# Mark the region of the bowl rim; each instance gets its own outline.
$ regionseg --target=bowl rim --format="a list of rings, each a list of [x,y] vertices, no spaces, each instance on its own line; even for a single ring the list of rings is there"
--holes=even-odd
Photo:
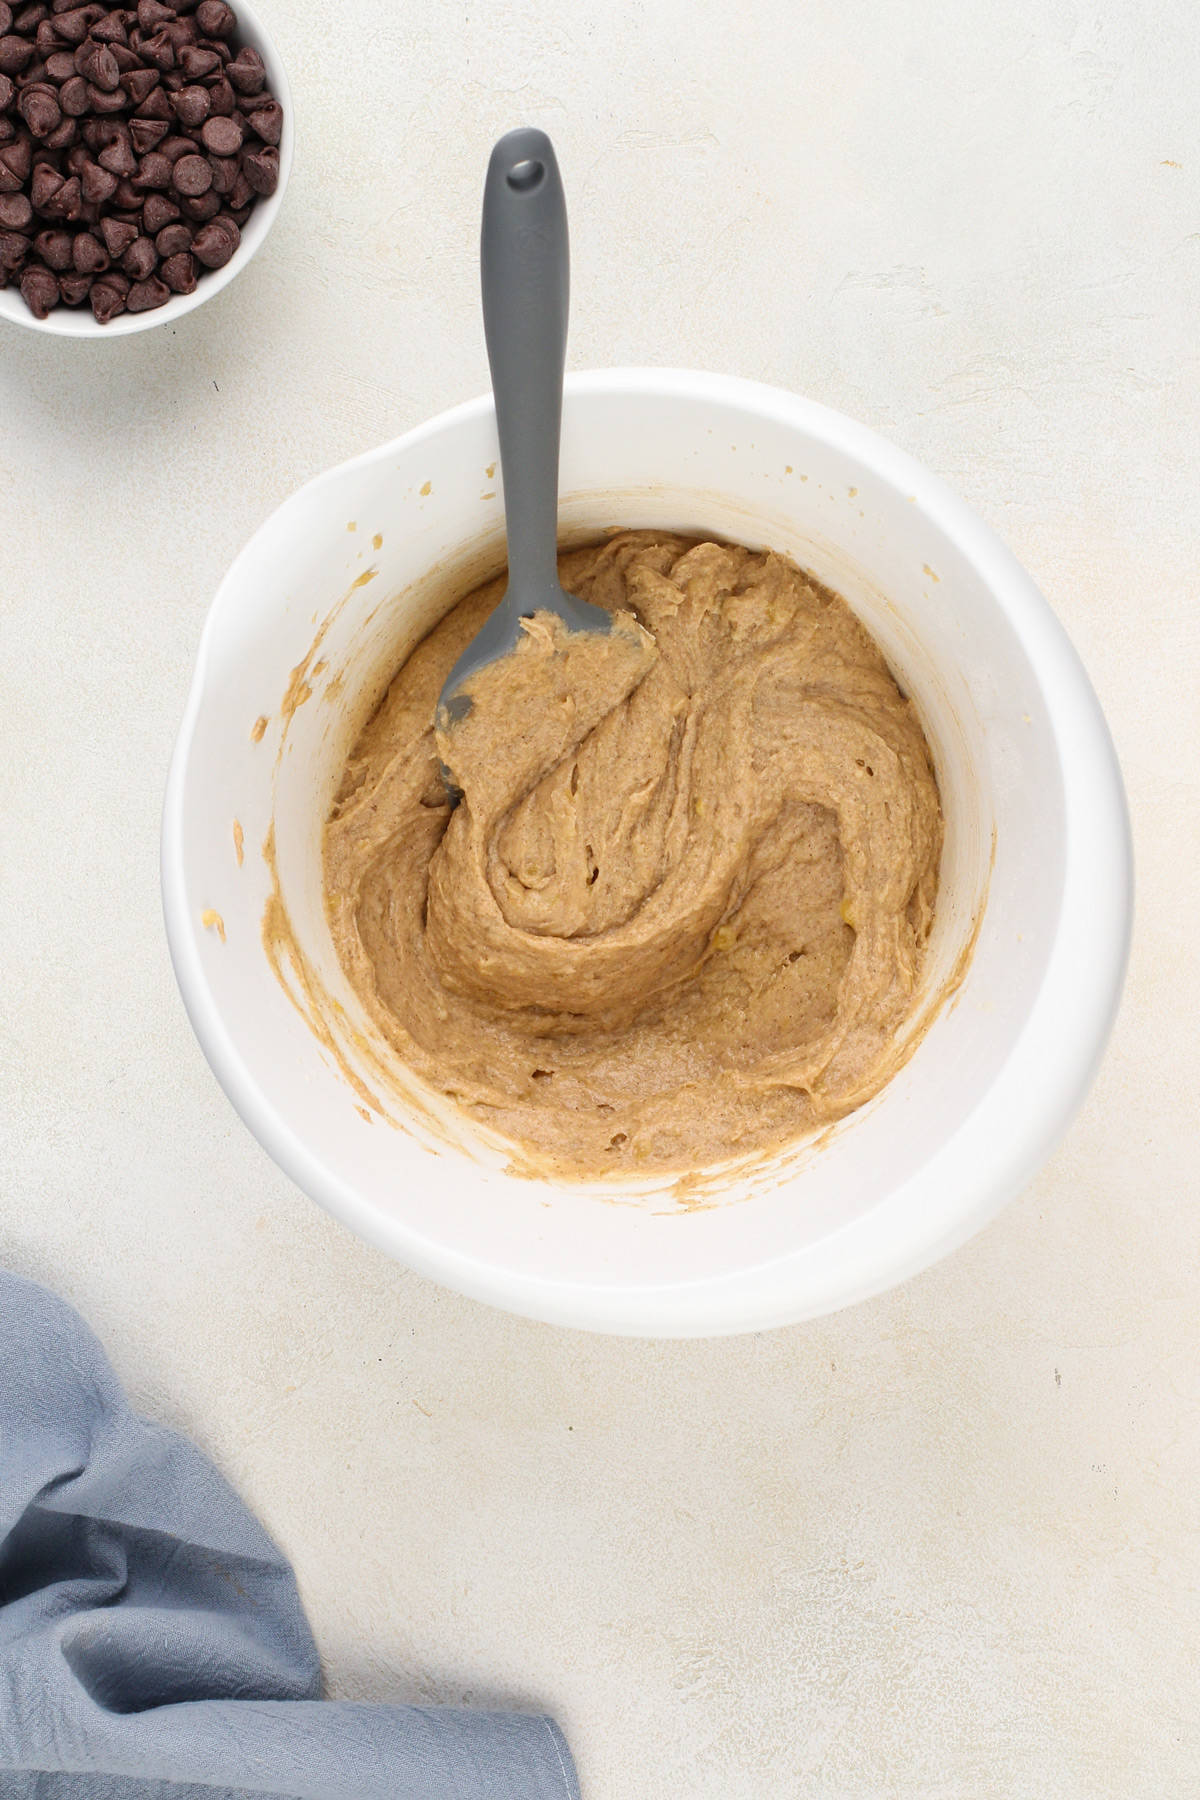
[[[106,325],[100,325],[88,307],[56,307],[45,320],[38,320],[23,302],[15,286],[0,290],[0,320],[49,336],[95,340],[115,339],[174,323],[219,293],[241,273],[261,248],[277,219],[292,170],[295,140],[294,113],[290,83],[275,44],[250,0],[232,0],[237,17],[238,37],[259,51],[267,68],[267,84],[283,109],[279,179],[274,194],[256,204],[236,253],[223,268],[205,272],[192,295],[177,295],[153,311],[137,314],[123,313]]]
[[[1067,1129],[1099,1065],[1119,1005],[1132,929],[1133,869],[1129,818],[1118,762],[1101,708],[1073,645],[1045,598],[999,537],[943,480],[869,427],[805,397],[739,377],[667,368],[618,368],[574,373],[565,379],[565,404],[597,395],[703,400],[814,433],[905,494],[971,563],[1001,605],[1037,676],[1060,761],[1067,823],[1064,876],[1058,921],[1038,994],[1004,1064],[977,1104],[921,1168],[859,1216],[815,1243],[730,1274],[665,1284],[549,1280],[456,1251],[378,1209],[316,1156],[263,1097],[209,990],[189,914],[184,877],[184,793],[191,747],[206,695],[209,650],[249,545],[235,559],[214,596],[199,642],[193,679],[166,784],[161,847],[162,894],[168,945],[186,1010],[215,1076],[250,1130],[298,1187],[364,1238],[419,1273],[477,1299],[542,1321],[604,1332],[655,1337],[726,1335],[819,1317],[899,1284],[972,1236],[1017,1192]],[[492,411],[490,393],[435,415],[402,436],[317,475],[277,507],[251,539],[322,487]]]

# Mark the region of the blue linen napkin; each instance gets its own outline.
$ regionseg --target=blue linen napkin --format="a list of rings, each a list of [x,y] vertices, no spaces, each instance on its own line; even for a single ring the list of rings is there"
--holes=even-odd
[[[4,1800],[246,1800],[263,1794],[303,1800],[580,1800],[570,1753],[555,1723],[542,1716],[322,1701],[318,1655],[288,1563],[220,1475],[187,1440],[133,1415],[99,1344],[68,1305],[37,1285],[0,1272],[0,1797]]]

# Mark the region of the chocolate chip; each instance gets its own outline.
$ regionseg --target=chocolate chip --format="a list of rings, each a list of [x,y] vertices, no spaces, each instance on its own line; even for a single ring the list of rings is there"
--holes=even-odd
[[[140,159],[137,175],[133,179],[135,186],[147,190],[161,190],[170,187],[172,175],[172,166],[169,159],[157,152],[150,152]]]
[[[140,119],[135,118],[130,121],[130,136],[133,150],[139,155],[144,155],[161,145],[169,130],[169,126],[163,121]]]
[[[9,231],[23,231],[31,224],[33,216],[33,208],[28,196],[22,192],[0,194],[0,228]]]
[[[182,215],[197,224],[202,224],[212,219],[221,208],[221,197],[211,188],[207,193],[194,197],[182,197],[179,203]]]
[[[31,180],[31,200],[35,210],[42,211],[63,186],[64,178],[59,172],[43,162],[33,169]]]
[[[172,107],[170,97],[161,84],[157,84],[144,100],[137,105],[134,117],[153,119],[168,122],[172,119]]]
[[[65,117],[43,141],[48,148],[61,150],[69,148],[75,143],[78,132],[77,120]]]
[[[226,266],[236,252],[239,243],[225,226],[217,223],[215,219],[198,231],[193,244],[193,253],[204,266],[214,270]]]
[[[203,125],[200,136],[205,148],[212,155],[225,158],[234,157],[241,148],[244,140],[244,127],[241,119],[235,115],[212,117]]]
[[[130,177],[137,172],[138,162],[132,143],[132,125],[128,127],[123,126],[113,135],[112,140],[96,157],[99,165],[119,178]]]
[[[62,114],[55,92],[50,85],[35,84],[24,88],[18,101],[18,109],[34,138],[42,140],[49,136],[61,122]]]
[[[156,192],[147,195],[142,211],[142,220],[143,228],[147,235],[154,236],[166,226],[180,219],[180,209],[176,202],[169,194]]]
[[[83,42],[91,26],[96,21],[91,15],[91,8],[75,8],[55,14],[54,24],[57,35],[67,44],[79,44]]]
[[[60,108],[64,114],[77,118],[82,117],[88,109],[87,83],[80,77],[76,76],[61,85],[58,97]]]
[[[0,73],[0,112],[6,111],[11,104],[15,90],[13,81],[8,73]]]
[[[226,67],[227,77],[239,95],[252,96],[260,94],[266,82],[266,71],[261,55],[250,46],[243,46]]]
[[[206,193],[213,186],[213,172],[206,158],[194,154],[182,157],[173,167],[173,185],[180,194],[189,197],[196,197]]]
[[[167,259],[174,255],[191,250],[192,231],[181,222],[166,224],[155,236],[155,247],[161,259]]]
[[[0,277],[8,278],[15,274],[22,266],[31,249],[29,239],[22,234],[0,231]]]
[[[167,259],[163,264],[160,272],[162,279],[173,292],[184,295],[194,293],[198,284],[198,270],[196,258],[188,252],[181,252]]]
[[[211,100],[207,89],[199,85],[192,85],[181,88],[175,96],[173,103],[176,117],[181,125],[188,129],[194,129],[203,125],[211,110]]]
[[[135,213],[142,204],[143,196],[128,177],[120,178],[113,199],[113,206],[118,212]]]
[[[180,68],[189,81],[197,82],[219,70],[222,66],[220,57],[211,49],[203,46],[183,47],[179,54],[178,59]]]
[[[126,16],[120,9],[112,11],[92,25],[90,34],[95,40],[115,45],[126,46],[128,41],[126,22]]]
[[[174,8],[160,3],[160,0],[138,0],[137,11],[137,24],[142,33],[151,34],[160,27],[174,20],[176,14]]]
[[[60,297],[58,280],[48,268],[38,265],[31,265],[24,269],[20,277],[19,288],[27,306],[37,319],[43,320],[48,317],[50,311],[57,303]]]
[[[127,109],[130,103],[128,97],[120,87],[112,91],[103,90],[88,82],[87,87],[88,102],[91,111],[97,114],[105,115],[118,113]]]
[[[109,256],[101,240],[89,231],[78,232],[74,239],[72,253],[73,265],[77,273],[94,276],[107,270],[109,263]]]
[[[164,139],[160,146],[161,152],[173,165],[179,161],[181,157],[197,154],[197,147],[193,138],[172,133]]]
[[[100,233],[109,256],[115,259],[120,258],[139,235],[135,224],[108,217],[100,221]]]
[[[156,309],[164,304],[170,299],[170,289],[158,278],[152,278],[147,280],[136,282],[131,286],[126,302],[127,310],[133,314]]]
[[[65,305],[71,306],[80,305],[88,297],[93,281],[93,277],[76,273],[65,273],[59,277],[58,285],[60,297]]]
[[[34,241],[34,256],[41,256],[41,261],[57,275],[70,266],[70,255],[76,241],[67,230],[40,230]]]
[[[25,71],[34,58],[35,46],[14,33],[0,37],[0,73],[10,76],[14,76]]]
[[[161,71],[173,69],[176,63],[176,54],[174,45],[165,31],[160,31],[153,36],[142,40],[140,47],[140,53],[144,61],[151,63]]]
[[[122,74],[121,84],[134,106],[141,106],[161,80],[158,70],[153,69],[137,68]]]
[[[58,86],[72,78],[76,72],[73,54],[68,50],[56,50],[45,58],[45,75]]]
[[[62,219],[67,222],[72,222],[78,217],[83,203],[79,179],[73,176],[61,183],[46,204],[40,209],[44,215]]]
[[[107,324],[125,310],[125,292],[118,288],[111,276],[105,276],[94,282],[89,296],[93,313],[98,323]]]
[[[114,93],[120,86],[120,69],[112,50],[108,45],[96,42],[89,37],[79,46],[74,55],[75,71],[96,88],[107,93]]]
[[[245,115],[248,126],[265,143],[272,146],[278,146],[282,135],[283,115],[282,108],[273,100],[257,106]]]
[[[90,204],[102,204],[114,196],[118,183],[118,177],[96,163],[90,163],[81,176],[81,188],[84,200]]]
[[[61,272],[72,267],[73,238],[71,234],[61,230],[47,229],[37,234],[33,241],[33,251],[54,272]]]
[[[222,0],[200,0],[196,13],[196,22],[202,34],[207,37],[226,40],[232,37],[236,27],[236,17],[231,7]]]
[[[215,81],[210,79],[208,87],[212,115],[232,116],[236,109],[236,97],[232,85],[222,76]]]
[[[274,193],[278,184],[279,172],[279,152],[272,148],[265,148],[258,152],[245,152],[242,158],[242,168],[249,185],[256,194],[266,197]]]
[[[121,266],[124,272],[135,280],[143,280],[152,275],[158,265],[159,259],[153,241],[147,236],[137,236],[121,259]]]
[[[29,178],[32,166],[32,146],[28,137],[21,137],[0,148],[0,162],[8,169],[23,183]]]
[[[213,157],[208,158],[213,174],[213,189],[224,197],[231,194],[241,174],[240,163],[238,157]]]

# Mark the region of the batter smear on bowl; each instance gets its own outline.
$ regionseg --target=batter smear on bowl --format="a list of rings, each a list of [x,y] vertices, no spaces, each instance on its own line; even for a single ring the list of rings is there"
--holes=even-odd
[[[326,831],[324,861],[328,917],[342,964],[363,1005],[405,1065],[515,1147],[518,1166],[560,1179],[699,1169],[796,1140],[872,1097],[903,1062],[935,902],[943,824],[924,731],[875,644],[845,603],[780,554],[655,532],[628,531],[559,558],[563,587],[618,616],[610,635],[568,635],[546,617],[530,620],[516,652],[473,678],[469,716],[435,738],[434,711],[443,680],[505,588],[499,579],[461,600],[403,664],[351,753]],[[452,768],[464,798],[450,808],[438,760]]]

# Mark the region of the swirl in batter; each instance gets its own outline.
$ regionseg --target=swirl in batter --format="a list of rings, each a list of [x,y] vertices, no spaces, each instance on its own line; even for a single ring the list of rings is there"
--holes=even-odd
[[[616,615],[610,635],[569,635],[544,615],[529,622],[516,652],[473,678],[471,714],[437,742],[432,721],[443,680],[504,589],[501,579],[463,598],[406,660],[349,758],[325,836],[326,907],[341,962],[368,1012],[408,1068],[515,1146],[517,1166],[560,1178],[701,1169],[790,1142],[869,1099],[901,1063],[935,901],[943,822],[926,737],[873,641],[842,600],[776,553],[643,531],[623,533],[559,559],[563,586]],[[453,769],[464,799],[451,811],[439,771],[439,753]]]

